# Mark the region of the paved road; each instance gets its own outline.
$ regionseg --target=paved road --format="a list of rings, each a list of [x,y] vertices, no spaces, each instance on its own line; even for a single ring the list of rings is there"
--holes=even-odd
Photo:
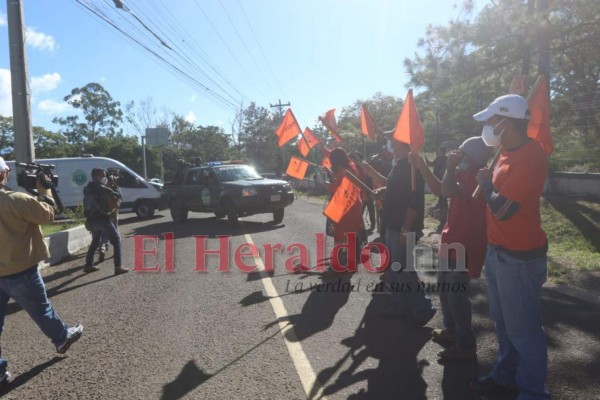
[[[193,214],[186,224],[174,224],[166,212],[147,222],[125,217],[120,228],[124,239],[124,264],[134,266],[134,235],[157,235],[172,231],[175,236],[175,273],[132,273],[114,278],[111,258],[103,263],[98,273],[82,274],[83,257],[44,270],[50,298],[61,316],[69,323],[82,322],[86,330],[82,339],[64,356],[56,356],[51,345],[24,312],[11,303],[2,340],[2,350],[16,379],[3,396],[10,399],[299,399],[314,398],[345,399],[477,399],[467,388],[468,381],[489,370],[497,349],[489,318],[483,280],[473,287],[474,324],[478,339],[479,362],[445,365],[438,364],[436,355],[442,348],[428,340],[431,328],[441,326],[441,315],[437,315],[426,328],[416,329],[379,315],[378,311],[386,306],[386,296],[371,294],[368,284],[376,284],[379,276],[362,271],[355,274],[288,273],[283,266],[288,254],[276,256],[274,273],[218,272],[218,257],[207,257],[209,272],[196,273],[196,236],[208,235],[207,248],[217,248],[219,235],[231,235],[231,256],[237,246],[251,240],[260,250],[260,262],[268,264],[262,249],[265,244],[303,243],[310,249],[310,266],[316,266],[314,234],[325,228],[320,205],[298,200],[287,210],[283,225],[274,226],[267,215],[244,218],[242,226],[233,229],[208,214]],[[555,399],[597,399],[600,388],[600,312],[597,307],[551,291],[544,291],[543,304],[550,349],[549,385]],[[157,260],[163,266],[165,251],[160,241]],[[323,283],[330,284],[328,292],[319,291],[315,285]],[[247,264],[255,264],[258,257],[242,257]],[[156,260],[147,254],[144,265],[151,266]],[[334,290],[354,284],[354,291]]]

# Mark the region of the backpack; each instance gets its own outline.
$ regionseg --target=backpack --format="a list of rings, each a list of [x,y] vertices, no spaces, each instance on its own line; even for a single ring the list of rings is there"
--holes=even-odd
[[[84,207],[84,214],[87,219],[97,219],[103,216],[102,212],[100,210],[98,202],[99,200],[99,195],[92,193],[84,193],[83,205]]]

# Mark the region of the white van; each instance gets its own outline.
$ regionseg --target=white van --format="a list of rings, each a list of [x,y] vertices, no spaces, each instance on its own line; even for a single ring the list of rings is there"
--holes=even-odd
[[[59,176],[57,190],[64,207],[69,208],[83,204],[83,189],[91,179],[91,172],[93,168],[112,169],[118,169],[121,174],[119,185],[122,196],[120,211],[124,212],[135,211],[140,218],[149,218],[153,216],[155,210],[164,208],[161,199],[162,193],[161,188],[148,182],[128,167],[120,162],[109,158],[88,156],[90,157],[46,159],[39,159],[34,162],[41,164],[50,164],[55,166],[54,173]],[[8,186],[13,190],[27,192],[22,187],[18,187],[16,170],[14,161],[6,161],[13,172],[9,176]]]

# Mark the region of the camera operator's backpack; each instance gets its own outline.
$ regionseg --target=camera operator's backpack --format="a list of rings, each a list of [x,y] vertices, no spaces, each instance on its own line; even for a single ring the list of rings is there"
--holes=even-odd
[[[84,214],[87,219],[96,219],[104,215],[100,210],[99,203],[98,205],[99,200],[99,196],[94,193],[88,193],[84,192],[83,207],[84,205]]]

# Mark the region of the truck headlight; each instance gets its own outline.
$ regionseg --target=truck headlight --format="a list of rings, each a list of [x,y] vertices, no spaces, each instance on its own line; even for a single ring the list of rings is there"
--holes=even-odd
[[[257,190],[254,188],[246,188],[242,189],[242,197],[246,197],[255,196],[258,194]]]

